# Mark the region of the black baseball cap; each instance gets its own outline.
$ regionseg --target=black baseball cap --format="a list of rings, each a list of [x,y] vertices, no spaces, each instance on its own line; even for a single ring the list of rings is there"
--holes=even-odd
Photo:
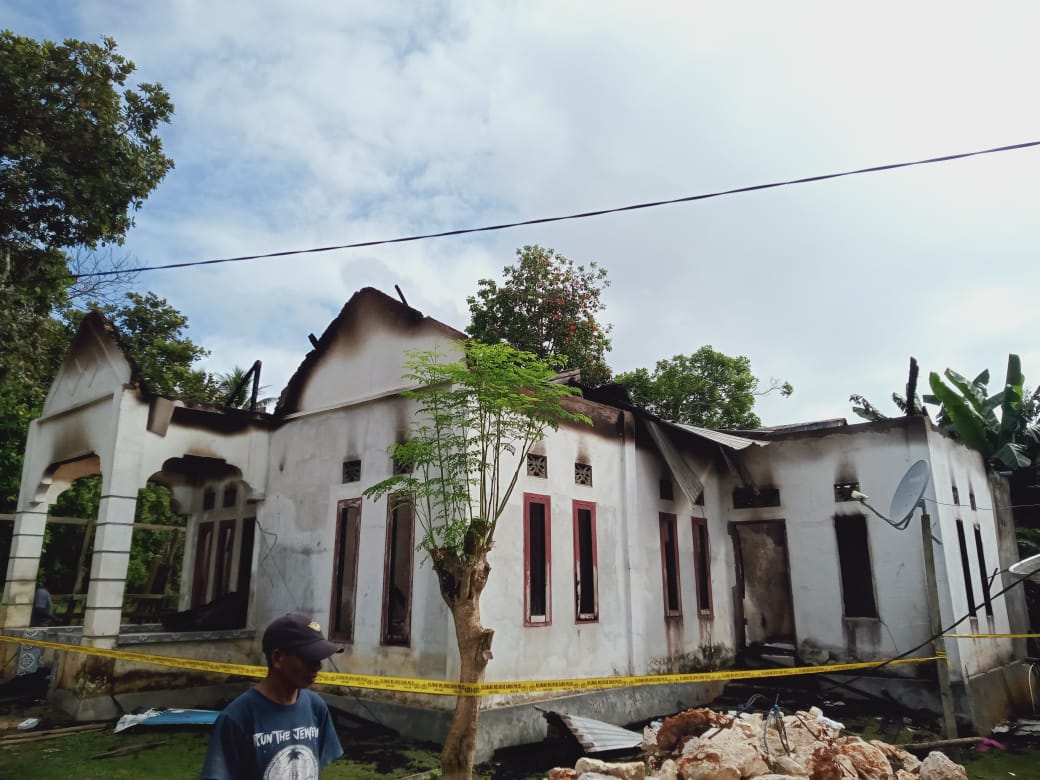
[[[343,648],[336,645],[326,639],[321,631],[321,626],[311,618],[301,614],[289,613],[272,621],[265,630],[262,639],[262,650],[269,658],[273,650],[280,650],[293,654],[311,663],[323,660],[334,654],[343,652]]]

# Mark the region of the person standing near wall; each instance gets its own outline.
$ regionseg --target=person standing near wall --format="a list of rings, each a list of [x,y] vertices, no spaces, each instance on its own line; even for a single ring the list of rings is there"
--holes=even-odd
[[[51,592],[55,586],[53,580],[48,580],[46,584],[41,583],[36,586],[30,622],[30,627],[43,627],[53,625],[56,621],[53,611],[53,604]]]
[[[315,681],[323,660],[343,650],[324,638],[318,624],[306,616],[291,613],[274,620],[263,633],[262,648],[267,660],[267,676],[254,687],[235,699],[216,720],[200,780],[282,780],[286,778],[318,780],[322,768],[341,756],[343,751],[334,729],[328,708],[320,697],[308,689]]]

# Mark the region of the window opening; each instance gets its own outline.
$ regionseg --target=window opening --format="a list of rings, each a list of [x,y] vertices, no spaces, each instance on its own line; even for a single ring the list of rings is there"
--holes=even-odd
[[[222,506],[225,508],[235,507],[237,502],[237,486],[233,483],[224,486],[222,501]]]
[[[216,495],[214,488],[208,487],[204,489],[203,498],[203,511],[211,510],[215,507]]]
[[[342,483],[350,483],[360,481],[361,475],[361,460],[348,460],[343,462],[342,467]]]
[[[664,595],[665,617],[681,617],[681,606],[676,514],[661,513],[659,517]]]
[[[855,481],[834,483],[834,499],[836,503],[841,502],[849,502],[854,500],[851,495],[853,491],[860,491],[860,483]]]
[[[541,478],[547,478],[547,456],[530,453],[527,456],[527,475],[532,477]]]
[[[574,466],[575,472],[575,485],[592,486],[592,468],[590,464],[575,462]]]
[[[208,521],[199,524],[195,553],[194,568],[194,574],[191,603],[192,608],[198,607],[206,603],[208,593],[210,566],[210,560],[212,548],[214,525],[214,521]]]
[[[524,551],[526,582],[525,593],[525,624],[531,625],[551,624],[551,550],[549,497],[525,494],[524,531]]]
[[[383,605],[382,645],[408,645],[410,641],[410,622],[412,591],[412,557],[414,528],[412,500],[410,496],[396,495],[388,498],[388,510]]]
[[[659,491],[660,499],[669,501],[674,500],[673,482],[669,479],[661,479],[659,483]]]
[[[594,621],[598,619],[598,581],[595,513],[595,503],[575,501],[574,507],[575,588],[576,598],[576,621]]]
[[[958,505],[960,504],[959,495],[959,491],[956,485],[952,486],[952,490],[953,504]]]
[[[330,636],[342,641],[351,642],[353,637],[356,598],[361,502],[359,498],[339,502],[336,525],[334,575],[330,623]]]
[[[976,500],[974,492],[969,492],[969,502],[971,510],[976,510]]]
[[[974,534],[979,567],[981,578],[981,583],[985,614],[988,616],[993,616],[993,611],[991,599],[990,581],[988,575],[982,537],[979,525],[974,526]]]
[[[973,617],[977,616],[969,559],[963,523],[960,519],[957,522],[957,531],[964,583],[969,615]]]
[[[231,592],[231,580],[236,520],[230,519],[220,521],[218,529],[216,555],[215,561],[214,600]]]
[[[840,515],[834,518],[836,539],[838,550],[844,613],[845,618],[877,618],[878,614],[874,590],[866,521],[865,515]]]
[[[697,584],[697,599],[699,612],[703,616],[710,616],[713,612],[710,567],[710,545],[706,518],[700,517],[692,517],[694,551],[695,573]]]

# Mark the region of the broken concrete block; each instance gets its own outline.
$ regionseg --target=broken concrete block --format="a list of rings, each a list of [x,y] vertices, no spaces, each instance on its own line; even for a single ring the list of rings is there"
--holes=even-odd
[[[679,780],[678,767],[675,761],[671,759],[666,759],[654,775],[648,776],[647,780]]]
[[[922,762],[919,769],[920,780],[967,780],[967,774],[965,769],[951,760],[944,754],[933,750]]]
[[[657,734],[657,745],[660,750],[667,751],[674,750],[682,738],[689,736],[699,736],[712,727],[727,726],[733,721],[729,716],[704,708],[696,708],[679,713],[664,720]]]
[[[578,774],[573,768],[555,767],[550,769],[548,775],[548,780],[578,780]]]
[[[881,750],[857,737],[845,737],[834,742],[842,754],[850,759],[858,775],[859,780],[890,780],[893,770],[886,756]]]
[[[681,775],[685,780],[741,780],[741,771],[733,764],[728,762],[721,751],[714,747],[711,741],[696,738],[684,747],[682,756],[678,762],[678,768]]]
[[[807,778],[809,774],[806,768],[792,756],[776,756],[769,760],[769,767],[772,772],[788,776],[800,777]]]
[[[646,768],[644,762],[610,763],[587,757],[582,757],[575,763],[575,770],[579,775],[579,780],[583,775],[595,773],[607,777],[622,780],[644,780],[646,773]]]
[[[920,766],[921,762],[916,756],[898,747],[879,740],[871,740],[870,744],[876,747],[884,754],[890,765],[894,773],[903,770],[911,774],[916,775]]]
[[[731,765],[738,769],[742,777],[750,778],[770,772],[770,768],[757,746],[756,735],[750,732],[750,727],[737,723],[734,727],[711,733],[702,739],[716,748],[722,755],[723,763]]]
[[[816,780],[843,780],[847,778],[851,780],[858,778],[858,773],[853,763],[849,757],[842,754],[839,747],[833,744],[817,743],[810,754],[803,762],[811,779]]]

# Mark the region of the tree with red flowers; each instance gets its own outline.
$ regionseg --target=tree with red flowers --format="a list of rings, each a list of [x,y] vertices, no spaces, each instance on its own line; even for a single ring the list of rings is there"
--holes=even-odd
[[[551,249],[529,245],[517,250],[517,261],[503,269],[503,283],[491,279],[479,279],[477,295],[467,298],[472,320],[466,332],[479,341],[492,344],[504,341],[515,348],[533,353],[542,358],[553,356],[562,358],[565,367],[580,369],[584,385],[598,385],[610,380],[611,372],[605,361],[605,353],[611,349],[610,333],[613,325],[600,323],[596,317],[605,307],[600,294],[609,284],[606,270],[592,261],[588,267],[578,264]]]

